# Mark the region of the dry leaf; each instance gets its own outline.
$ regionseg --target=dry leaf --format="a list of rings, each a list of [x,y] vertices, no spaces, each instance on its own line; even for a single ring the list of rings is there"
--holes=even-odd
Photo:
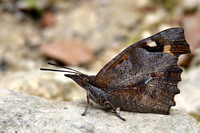
[[[64,41],[62,42],[61,42],[53,44],[42,44],[41,49],[43,54],[48,57],[53,59],[56,60],[63,62],[64,64],[73,65],[78,65],[85,64],[89,63],[92,59],[93,57],[93,53],[94,53],[92,49],[81,43],[78,43],[74,41]]]

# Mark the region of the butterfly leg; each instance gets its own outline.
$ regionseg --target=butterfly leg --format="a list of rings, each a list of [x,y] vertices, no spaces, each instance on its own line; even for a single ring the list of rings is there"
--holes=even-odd
[[[87,105],[84,112],[80,115],[85,116],[87,112],[88,108],[90,104],[89,98],[90,100],[89,92],[87,92]]]
[[[116,115],[116,116],[120,118],[121,120],[125,121],[127,120],[119,115],[121,114],[117,112],[115,107],[108,101],[107,100],[104,104],[106,105],[107,104],[110,106]]]

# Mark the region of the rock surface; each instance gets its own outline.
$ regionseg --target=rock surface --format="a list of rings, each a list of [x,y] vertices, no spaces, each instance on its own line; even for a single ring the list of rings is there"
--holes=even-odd
[[[9,75],[5,77],[0,80],[0,88],[12,88],[12,90],[16,91],[20,91],[25,93],[31,95],[39,96],[52,101],[57,102],[66,101],[70,101],[74,99],[83,99],[87,96],[85,90],[78,85],[76,84],[70,79],[64,76],[64,74],[62,73],[40,71],[38,67],[37,69],[33,69],[32,71],[22,71],[15,73],[11,73],[10,77]],[[90,74],[90,73],[84,70],[77,67],[73,68],[84,73]],[[50,66],[42,66],[40,67],[48,68]]]
[[[196,133],[200,132],[200,129],[194,119],[185,113],[178,110],[172,109],[170,115],[149,114],[135,113],[122,111],[121,115],[126,118],[127,121],[125,122],[116,117],[114,114],[107,110],[100,109],[100,107],[95,105],[89,108],[88,114],[84,117],[80,115],[85,109],[85,101],[77,100],[77,101],[58,103],[54,103],[39,97],[33,96],[28,95],[10,90],[6,89],[1,89],[0,96],[0,132],[14,132],[16,131],[21,133],[24,132],[35,132],[39,133],[48,132],[71,132],[75,133],[84,132],[127,132],[135,132],[133,133],[142,132],[148,132],[152,133],[159,132],[165,133],[172,132],[178,132],[176,133],[185,132],[185,133],[190,132]]]
[[[200,87],[199,89],[200,83],[200,68],[196,67],[193,67],[192,69],[191,67],[189,71],[184,71],[181,76],[182,78],[182,83],[181,81],[178,85],[181,92],[179,95],[175,96],[176,105],[175,108],[182,110],[183,110],[189,114],[191,114],[195,119],[199,121],[199,125],[200,123]]]

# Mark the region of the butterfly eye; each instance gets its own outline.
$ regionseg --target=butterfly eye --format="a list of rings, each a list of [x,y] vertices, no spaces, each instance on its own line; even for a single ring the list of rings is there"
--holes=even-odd
[[[87,78],[85,78],[85,82],[89,82],[89,79]]]
[[[83,77],[82,82],[82,83],[84,86],[88,84],[89,80],[89,78],[85,77]]]

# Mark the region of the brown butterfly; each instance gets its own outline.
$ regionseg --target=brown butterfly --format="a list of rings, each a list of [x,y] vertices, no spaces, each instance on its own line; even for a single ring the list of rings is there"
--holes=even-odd
[[[105,65],[99,72],[96,76],[89,76],[73,69],[55,64],[50,63],[48,64],[68,69],[67,71],[51,69],[41,68],[41,70],[49,71],[68,72],[64,76],[71,78],[78,84],[86,90],[87,94],[87,105],[85,110],[82,115],[86,115],[86,113],[90,104],[90,99],[102,106],[110,106],[115,113],[120,119],[125,120],[116,110],[116,108],[120,108],[122,110],[137,112],[166,114],[169,114],[171,106],[175,106],[174,96],[180,92],[177,86],[178,82],[181,81],[180,75],[183,70],[178,67],[177,63],[179,55],[184,54],[190,53],[189,46],[185,39],[184,34],[184,30],[181,28],[172,28],[160,32],[156,34],[138,42],[130,46],[124,50],[118,55]]]

